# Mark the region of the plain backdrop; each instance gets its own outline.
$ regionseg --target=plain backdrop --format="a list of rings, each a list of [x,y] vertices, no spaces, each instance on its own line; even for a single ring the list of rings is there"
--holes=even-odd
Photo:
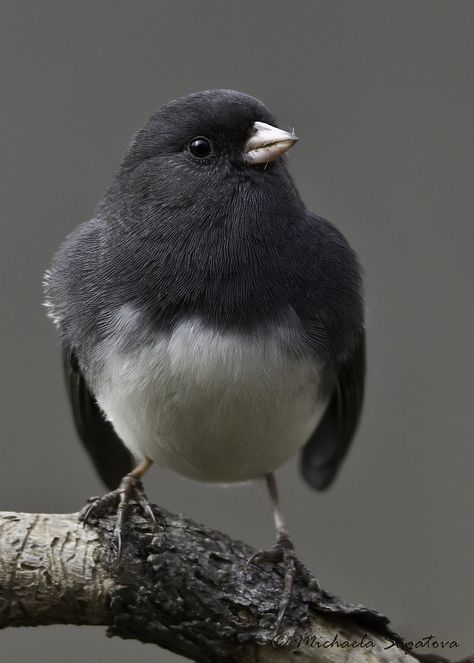
[[[1,424],[0,509],[70,513],[103,489],[75,436],[64,391],[57,338],[42,306],[42,274],[57,246],[71,229],[90,216],[132,136],[154,109],[175,96],[210,87],[230,87],[258,96],[271,108],[283,128],[295,127],[300,140],[289,156],[291,170],[307,206],[335,222],[359,253],[366,275],[369,357],[367,398],[360,431],[335,485],[325,494],[314,493],[299,480],[295,459],[277,473],[285,511],[299,554],[328,590],[385,612],[407,639],[431,635],[461,643],[453,658],[472,653],[473,462],[472,425],[472,215],[472,33],[474,3],[457,0],[252,2],[10,0],[0,2],[1,320]],[[262,548],[273,543],[272,517],[263,484],[223,488],[194,483],[154,467],[145,480],[149,496],[164,507],[187,514]],[[183,660],[153,646],[106,638],[102,627],[70,627],[6,630],[0,633],[1,663],[78,663],[86,660],[121,663]]]

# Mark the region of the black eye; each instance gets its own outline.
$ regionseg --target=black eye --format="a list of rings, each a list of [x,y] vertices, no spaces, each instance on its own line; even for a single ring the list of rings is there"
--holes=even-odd
[[[194,156],[200,158],[204,158],[208,156],[211,152],[212,147],[210,142],[207,138],[203,137],[197,137],[192,139],[189,145],[189,149]]]

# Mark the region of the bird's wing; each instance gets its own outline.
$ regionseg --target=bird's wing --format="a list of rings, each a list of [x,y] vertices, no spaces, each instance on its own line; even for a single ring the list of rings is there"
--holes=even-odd
[[[76,429],[81,440],[92,459],[98,473],[109,489],[113,489],[117,487],[122,477],[133,469],[134,464],[133,457],[116,434],[111,423],[107,421],[88,387],[73,350],[67,347],[63,350],[63,363],[68,395],[72,408]]]
[[[301,470],[304,478],[314,489],[323,490],[332,482],[355,434],[360,417],[363,401],[366,363],[365,356],[365,331],[362,330],[354,349],[350,356],[336,366],[337,375],[336,384],[326,411],[316,429],[303,449],[301,457]]]

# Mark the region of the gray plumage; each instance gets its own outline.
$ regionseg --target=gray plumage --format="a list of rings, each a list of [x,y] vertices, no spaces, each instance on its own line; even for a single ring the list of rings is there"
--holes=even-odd
[[[362,407],[365,370],[365,340],[360,269],[355,255],[340,232],[329,222],[306,209],[290,177],[284,157],[264,165],[249,165],[241,156],[255,123],[276,124],[264,105],[250,96],[226,90],[200,92],[174,101],[155,113],[135,138],[93,219],[72,232],[59,250],[46,277],[47,302],[62,339],[69,395],[78,432],[106,484],[113,488],[132,465],[132,456],[147,456],[185,475],[204,480],[228,482],[257,478],[273,470],[301,447],[303,477],[315,488],[322,489],[332,481],[354,435]],[[189,143],[198,135],[208,138],[213,151],[202,159],[190,153]]]

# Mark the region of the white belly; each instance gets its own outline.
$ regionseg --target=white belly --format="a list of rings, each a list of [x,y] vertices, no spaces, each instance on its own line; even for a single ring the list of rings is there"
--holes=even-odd
[[[132,351],[119,350],[115,344],[108,345],[109,350],[101,349],[102,368],[95,390],[99,404],[128,448],[138,457],[147,457],[183,475],[204,481],[223,482],[243,481],[260,477],[282,464],[305,443],[317,425],[326,405],[320,398],[320,370],[306,357],[290,357],[287,351],[289,329],[277,329],[266,337],[219,333],[206,328],[201,322],[194,320],[179,325],[173,332],[157,337],[155,341]]]

